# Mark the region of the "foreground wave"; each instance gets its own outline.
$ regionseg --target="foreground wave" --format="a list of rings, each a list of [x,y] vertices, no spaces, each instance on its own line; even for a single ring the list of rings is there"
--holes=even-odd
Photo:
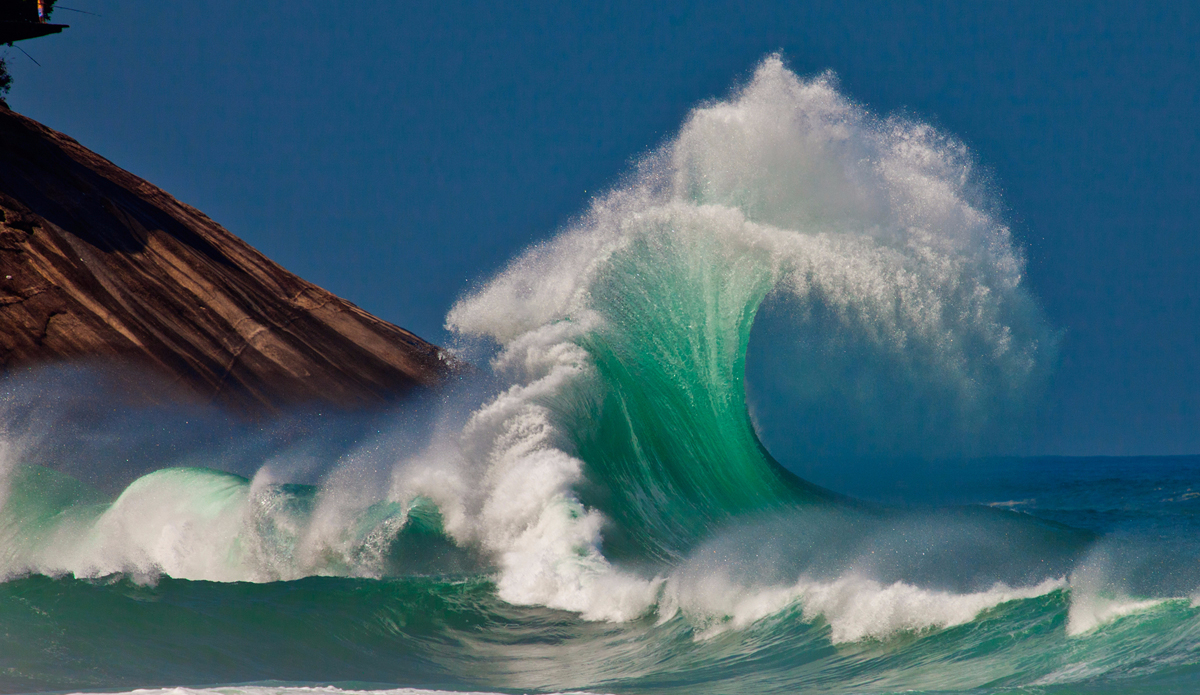
[[[833,458],[978,455],[1013,441],[1054,356],[1056,336],[1021,283],[1022,257],[988,203],[965,148],[921,123],[877,119],[839,95],[830,76],[802,81],[771,57],[732,98],[694,110],[680,132],[554,240],[532,249],[455,305],[447,320],[465,353],[490,367],[437,404],[413,404],[387,418],[298,416],[255,428],[218,423],[214,414],[157,409],[114,423],[96,389],[54,375],[8,380],[0,532],[0,610],[5,614],[0,683],[7,691],[280,681],[361,687],[371,683],[435,688],[870,692],[1146,684],[1163,689],[1195,681],[1200,629],[1194,547],[1178,532],[1158,555],[1127,536],[1162,539],[1178,518],[1137,509],[1146,525],[1107,527],[1093,516],[1025,503],[892,507],[858,501],[801,480],[773,458],[768,447],[793,467]]]

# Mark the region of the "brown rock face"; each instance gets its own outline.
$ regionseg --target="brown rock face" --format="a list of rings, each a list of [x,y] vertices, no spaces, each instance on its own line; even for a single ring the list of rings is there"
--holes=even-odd
[[[355,407],[379,405],[415,387],[435,385],[447,376],[449,365],[438,348],[289,273],[195,209],[88,150],[70,138],[0,106],[0,371],[46,362],[96,357],[146,366],[206,398],[252,413],[310,401]]]

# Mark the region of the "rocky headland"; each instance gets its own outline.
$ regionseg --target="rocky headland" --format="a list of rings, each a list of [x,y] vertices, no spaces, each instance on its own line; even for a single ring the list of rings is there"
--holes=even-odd
[[[156,373],[196,397],[248,413],[269,412],[296,405],[325,403],[348,408],[379,406],[407,393],[441,384],[453,370],[444,353],[437,347],[288,272],[199,211],[87,149],[73,139],[0,105],[0,372],[9,373],[50,363],[79,360],[126,365]]]

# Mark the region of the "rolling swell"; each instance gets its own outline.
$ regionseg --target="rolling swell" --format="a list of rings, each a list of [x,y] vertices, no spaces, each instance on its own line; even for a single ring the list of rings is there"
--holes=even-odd
[[[830,76],[800,80],[772,56],[731,98],[696,108],[678,134],[555,238],[528,251],[453,307],[446,322],[465,341],[492,344],[487,384],[447,396],[437,423],[386,423],[332,456],[311,439],[259,446],[250,432],[230,437],[253,457],[203,447],[128,465],[142,473],[113,498],[54,471],[57,463],[8,427],[0,521],[1,605],[37,648],[10,639],[9,684],[112,687],[275,678],[291,681],[368,681],[436,687],[680,689],[757,691],[1014,687],[1122,676],[1144,658],[1189,668],[1186,643],[1196,629],[1196,608],[1179,594],[1133,597],[1085,571],[1096,536],[1058,523],[995,508],[891,509],[856,502],[801,480],[775,461],[763,441],[790,464],[822,456],[980,453],[1011,435],[1053,357],[1056,337],[1022,284],[1022,259],[1005,226],[989,210],[966,148],[920,123],[876,118],[839,94]],[[116,639],[100,646],[82,636],[111,615]],[[1099,670],[1071,671],[1088,649],[1104,664]],[[70,657],[62,676],[45,656],[56,649]],[[202,650],[196,658],[172,652],[173,638]]]

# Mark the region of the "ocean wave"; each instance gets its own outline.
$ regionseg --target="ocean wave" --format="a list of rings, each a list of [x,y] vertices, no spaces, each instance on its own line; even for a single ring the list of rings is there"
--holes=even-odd
[[[917,121],[874,116],[839,92],[831,75],[802,80],[770,56],[732,96],[694,109],[679,132],[558,235],[526,252],[454,305],[446,320],[463,345],[489,356],[477,379],[392,421],[342,422],[297,435],[285,417],[277,434],[218,426],[199,416],[195,429],[228,433],[215,450],[205,437],[163,442],[144,421],[123,425],[152,444],[105,463],[122,482],[114,495],[71,476],[117,444],[82,436],[64,468],[56,441],[88,418],[48,418],[46,427],[29,427],[52,378],[38,375],[10,383],[0,439],[0,577],[15,585],[39,574],[105,583],[122,576],[149,586],[163,579],[258,585],[324,576],[389,581],[422,576],[475,578],[504,605],[571,613],[570,619],[530,613],[510,620],[541,646],[572,630],[611,647],[608,664],[634,654],[629,678],[647,676],[662,662],[753,664],[734,642],[759,639],[810,655],[915,639],[951,644],[937,659],[981,653],[979,671],[959,674],[970,687],[1003,682],[1038,654],[987,661],[1013,625],[1036,639],[1057,631],[1082,643],[1097,632],[1126,630],[1122,618],[1168,606],[1175,633],[1188,634],[1195,612],[1097,576],[1096,535],[1000,507],[1024,506],[1025,498],[988,507],[903,511],[855,501],[800,479],[780,463],[840,457],[966,456],[998,446],[1018,428],[1054,357],[1057,337],[1023,283],[1023,259],[963,144]],[[478,612],[464,629],[436,626],[420,639],[451,641],[472,657],[508,643],[485,628],[505,620]],[[891,672],[872,687],[921,688],[919,657],[912,670]],[[108,412],[94,397],[50,401],[67,414]],[[554,670],[559,682],[603,683],[607,667],[589,661],[589,678]],[[1073,679],[1060,656],[1027,672]],[[344,692],[238,686],[250,695]],[[544,658],[532,672],[559,668]]]

